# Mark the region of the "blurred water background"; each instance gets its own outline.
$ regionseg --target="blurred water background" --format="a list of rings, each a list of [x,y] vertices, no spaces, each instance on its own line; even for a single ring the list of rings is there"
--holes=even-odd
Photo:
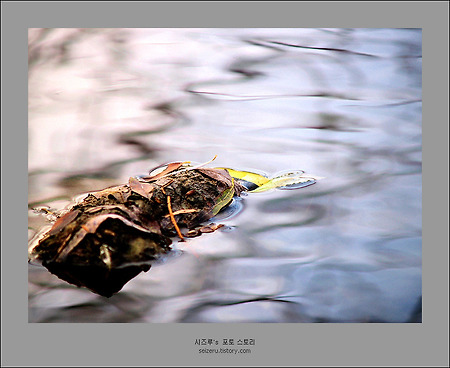
[[[213,165],[274,174],[282,170],[297,169],[326,178],[303,189],[249,194],[238,202],[244,208],[236,215],[222,220],[227,228],[175,245],[174,255],[129,282],[117,295],[107,299],[59,280],[42,267],[29,265],[29,322],[421,322],[422,256],[422,145],[422,60],[421,29],[148,29],[29,29],[29,207],[44,206],[59,209],[67,205],[78,194],[128,182],[128,177],[143,174],[162,163],[179,160],[206,161],[218,155]],[[29,238],[45,223],[45,217],[29,211]]]

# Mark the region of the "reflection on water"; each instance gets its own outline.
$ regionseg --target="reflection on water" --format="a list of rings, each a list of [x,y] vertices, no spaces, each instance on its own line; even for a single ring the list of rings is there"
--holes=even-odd
[[[29,322],[421,322],[421,30],[405,29],[29,29],[29,205],[62,208],[77,194],[127,182],[128,177],[143,174],[164,162],[183,160],[203,162],[218,154],[215,165],[272,174],[284,170],[298,169],[326,178],[315,185],[301,189],[248,194],[219,219],[226,228],[176,245],[176,254],[128,283],[119,294],[107,299],[61,281],[41,267],[29,266]],[[45,223],[45,218],[29,211],[29,236]]]

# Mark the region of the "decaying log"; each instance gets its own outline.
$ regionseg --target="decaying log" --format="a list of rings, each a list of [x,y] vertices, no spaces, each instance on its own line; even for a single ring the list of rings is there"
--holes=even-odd
[[[171,250],[172,238],[178,235],[183,240],[183,234],[188,237],[198,236],[205,232],[213,231],[221,226],[212,226],[202,232],[199,228],[201,224],[211,218],[231,201],[232,197],[241,193],[245,188],[233,180],[226,170],[197,168],[178,172],[171,175],[163,175],[155,179],[143,179],[131,178],[127,184],[113,187],[100,191],[89,193],[83,200],[70,206],[67,211],[56,220],[51,228],[39,234],[31,242],[29,252],[30,262],[39,262],[51,272],[60,278],[74,285],[86,287],[98,294],[108,297],[121,290],[124,284],[141,272],[149,270],[152,262]]]

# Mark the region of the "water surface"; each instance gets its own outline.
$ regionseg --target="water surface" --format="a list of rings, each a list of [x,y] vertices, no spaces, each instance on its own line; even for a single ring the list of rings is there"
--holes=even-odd
[[[297,169],[326,178],[304,189],[249,194],[236,203],[243,207],[237,215],[222,219],[225,229],[175,245],[174,255],[129,282],[120,293],[108,299],[63,282],[40,267],[29,265],[29,322],[421,322],[422,235],[422,111],[422,85],[421,30],[410,29],[279,29],[29,29],[29,208],[44,205],[61,209],[77,194],[127,182],[128,177],[143,174],[161,163],[180,160],[207,161],[218,154],[214,165],[274,174],[287,169]],[[45,223],[45,218],[29,211],[29,237]]]

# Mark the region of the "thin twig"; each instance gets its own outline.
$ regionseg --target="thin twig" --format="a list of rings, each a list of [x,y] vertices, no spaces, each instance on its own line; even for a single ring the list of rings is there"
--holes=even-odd
[[[174,217],[176,215],[190,213],[198,212],[201,210],[197,209],[183,209],[181,210],[180,210],[173,212]],[[171,215],[169,214],[167,215],[163,216],[165,217],[169,217]]]
[[[171,197],[169,196],[167,196],[167,204],[171,221],[174,226],[177,233],[181,240],[182,241],[184,242],[185,240],[177,224],[172,210],[171,203]]]

